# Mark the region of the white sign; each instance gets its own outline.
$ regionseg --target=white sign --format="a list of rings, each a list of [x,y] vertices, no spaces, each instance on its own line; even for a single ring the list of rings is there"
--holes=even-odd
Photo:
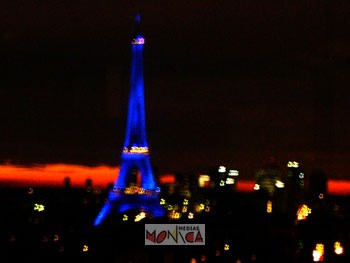
[[[205,224],[145,224],[145,245],[205,245]]]

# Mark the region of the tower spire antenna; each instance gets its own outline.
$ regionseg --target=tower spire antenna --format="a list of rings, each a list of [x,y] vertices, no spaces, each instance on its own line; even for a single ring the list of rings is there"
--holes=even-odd
[[[137,13],[135,16],[135,22],[136,36],[140,35],[141,33],[141,28],[140,24],[141,22],[141,18],[140,13]]]

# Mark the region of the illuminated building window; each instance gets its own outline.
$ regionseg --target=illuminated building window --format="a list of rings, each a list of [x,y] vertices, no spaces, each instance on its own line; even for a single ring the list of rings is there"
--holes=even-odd
[[[58,234],[55,234],[53,239],[55,242],[59,241],[60,238]]]
[[[226,178],[226,184],[234,184],[235,182],[236,181],[232,178]]]
[[[134,220],[134,222],[137,222],[145,218],[146,217],[146,213],[144,212],[142,212],[137,215],[136,216]]]
[[[89,246],[85,244],[84,243],[82,250],[84,252],[88,252],[89,248]]]
[[[203,211],[205,209],[205,205],[203,204],[200,204],[196,205],[195,209],[197,213]]]
[[[312,253],[314,263],[315,262],[322,262],[324,259],[324,244],[320,243],[317,243],[315,247],[315,248]]]
[[[272,201],[269,200],[267,203],[267,211],[266,209],[267,213],[272,213]]]
[[[334,243],[334,253],[338,255],[340,255],[344,253],[344,249],[340,242],[338,241]]]
[[[41,212],[45,210],[45,206],[44,205],[35,203],[34,206],[34,211],[36,211]]]
[[[223,173],[227,172],[226,171],[226,167],[224,166],[219,166],[218,171],[218,172]]]
[[[239,171],[237,170],[229,170],[228,175],[231,176],[239,176]]]
[[[298,221],[303,220],[305,220],[310,213],[311,215],[311,210],[307,205],[303,204],[304,205],[301,205],[297,212],[297,219]]]
[[[177,211],[174,210],[169,213],[169,218],[172,219],[176,219],[176,220],[181,218],[181,214]]]
[[[230,245],[226,243],[225,245],[224,243],[224,250],[226,251],[230,250]]]
[[[299,163],[295,161],[290,161],[287,163],[287,167],[292,168],[298,168],[299,167]]]
[[[284,188],[284,183],[278,180],[277,180],[275,184],[276,187],[279,188]]]
[[[200,175],[198,179],[199,188],[200,187],[209,187],[210,185],[210,176],[208,175]]]

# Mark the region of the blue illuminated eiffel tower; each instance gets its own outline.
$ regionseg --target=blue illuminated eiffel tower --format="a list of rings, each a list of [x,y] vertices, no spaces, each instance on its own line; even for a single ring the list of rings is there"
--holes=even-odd
[[[94,225],[96,226],[102,223],[110,214],[123,213],[130,210],[134,210],[145,213],[152,217],[160,217],[164,215],[164,211],[159,201],[159,189],[156,184],[153,173],[150,161],[148,145],[146,137],[145,115],[144,94],[143,65],[143,47],[145,41],[140,32],[140,16],[136,15],[136,24],[137,28],[136,33],[131,43],[132,58],[131,65],[130,92],[125,141],[121,157],[121,164],[119,174],[114,184],[113,189],[109,192],[108,201],[103,207],[95,220]]]

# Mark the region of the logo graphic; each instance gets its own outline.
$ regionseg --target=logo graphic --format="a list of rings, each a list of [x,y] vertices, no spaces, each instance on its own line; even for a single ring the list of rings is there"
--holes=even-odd
[[[145,245],[205,245],[205,224],[145,224]]]

